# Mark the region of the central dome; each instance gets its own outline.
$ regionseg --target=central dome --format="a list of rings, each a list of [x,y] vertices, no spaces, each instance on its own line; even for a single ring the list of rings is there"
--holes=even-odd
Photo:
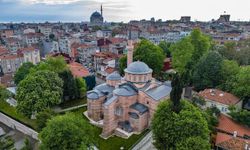
[[[133,74],[145,74],[152,73],[152,69],[149,68],[148,65],[143,62],[139,61],[135,61],[137,62],[134,62],[130,64],[129,65],[125,70],[125,72]]]
[[[92,17],[99,18],[97,17],[102,17],[100,13],[96,11],[97,12],[95,12],[90,16]]]

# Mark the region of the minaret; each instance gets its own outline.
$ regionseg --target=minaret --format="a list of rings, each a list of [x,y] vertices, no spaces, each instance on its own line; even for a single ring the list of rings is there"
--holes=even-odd
[[[103,18],[103,8],[101,3],[101,15]]]
[[[130,28],[129,35],[128,43],[127,50],[128,48],[127,55],[127,65],[128,67],[130,63],[131,64],[133,61],[133,48],[134,50],[133,42],[131,38],[131,30]]]

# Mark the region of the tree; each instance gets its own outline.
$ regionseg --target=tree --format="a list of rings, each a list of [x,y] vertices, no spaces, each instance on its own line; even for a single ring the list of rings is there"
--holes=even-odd
[[[183,89],[183,87],[181,79],[178,73],[176,74],[175,74],[171,83],[172,89],[171,93],[170,94],[170,99],[173,103],[173,111],[177,113],[179,113],[180,109],[180,102]]]
[[[164,61],[165,57],[163,51],[160,47],[155,45],[149,41],[147,40],[142,40],[136,47],[134,53],[134,60],[138,60],[143,62],[147,64],[152,70],[153,68],[153,74],[157,76],[158,75],[159,75],[163,68]]]
[[[201,137],[191,137],[189,138],[188,138],[184,140],[177,144],[176,149],[177,150],[208,150],[212,149],[210,147],[209,141],[208,143],[206,139],[202,139]]]
[[[244,66],[246,67],[241,67],[239,72],[236,76],[235,81],[233,84],[233,87],[232,92],[239,97],[243,99],[247,97],[249,97],[250,93],[250,66]]]
[[[85,80],[82,78],[76,78],[75,80],[77,88],[78,92],[77,90],[78,96],[79,98],[83,98],[85,95],[86,97],[87,87]]]
[[[11,95],[9,91],[8,92],[4,86],[0,84],[0,101],[3,100],[4,100],[10,97],[10,95]]]
[[[238,73],[240,69],[240,68],[237,62],[233,60],[223,60],[222,63],[221,71],[222,79],[221,85],[219,87],[224,90],[229,91],[233,88],[233,83],[232,83],[235,79],[235,78]]]
[[[42,70],[47,70],[52,71],[58,73],[65,71],[67,68],[68,70],[67,64],[63,57],[61,56],[57,56],[59,57],[49,57],[43,62],[42,62],[33,69],[32,70],[31,72],[34,72]]]
[[[38,125],[38,131],[42,131],[42,130],[46,125],[47,121],[56,115],[55,112],[50,109],[47,109],[37,114],[36,118],[36,122]]]
[[[172,64],[173,66],[178,72],[183,73],[185,71],[188,61],[189,63],[191,59],[194,51],[194,46],[193,46],[188,38],[185,38],[175,44],[173,44],[170,48],[171,53],[172,57]]]
[[[78,91],[77,86],[74,78],[70,70],[64,70],[64,71],[59,73],[59,77],[62,79],[63,83],[63,98],[65,101],[75,99],[79,97],[77,97]]]
[[[208,52],[211,47],[211,39],[206,35],[202,33],[200,29],[194,29],[191,33],[191,35],[189,37],[190,41],[194,48],[194,51],[192,56],[192,60],[193,62],[197,62],[197,60],[199,60],[202,56]]]
[[[29,62],[25,62],[27,63],[23,63],[22,65],[17,71],[14,76],[14,81],[17,86],[21,80],[22,81],[30,72],[30,69],[34,67],[33,63]]]
[[[124,56],[119,59],[119,73],[122,75],[124,75],[124,69],[127,68],[127,55]]]
[[[161,47],[163,51],[165,55],[165,56],[170,57],[171,55],[170,48],[172,44],[172,43],[164,41],[161,41],[159,45],[160,49]]]
[[[93,145],[94,141],[93,134],[93,130],[91,126],[81,117],[73,114],[68,113],[66,114],[61,116],[57,116],[48,121],[47,126],[41,131],[39,135],[39,139],[41,140],[41,150],[52,150],[75,149],[86,149],[91,146]]]
[[[55,40],[55,35],[53,34],[49,34],[49,38],[51,41]]]
[[[222,59],[221,55],[218,52],[212,51],[210,52],[202,58],[201,59],[198,63],[196,69],[194,70],[193,81],[194,86],[198,91],[207,88],[213,88],[219,85],[220,85],[222,77],[221,74],[221,67]]]
[[[187,101],[183,100],[182,100],[180,104],[181,108],[180,112],[178,114],[173,111],[172,110],[173,104],[171,101],[167,100],[160,103],[154,115],[152,122],[152,127],[154,143],[157,149],[163,149],[161,150],[171,149],[175,149],[180,146],[178,144],[182,142],[188,143],[189,138],[200,138],[204,140],[203,144],[201,145],[205,145],[209,143],[209,132],[208,125],[200,110]],[[199,144],[201,143],[196,143]]]
[[[57,104],[61,103],[62,91],[63,81],[60,79],[56,73],[49,71],[38,71],[34,73],[29,75],[23,80],[19,83],[17,90],[17,94],[16,96],[18,104],[17,107],[18,111],[22,113],[27,116],[29,116],[36,112],[38,113]]]
[[[229,114],[235,121],[247,126],[250,127],[250,111],[244,110],[244,109],[242,110],[238,110],[234,107],[229,107],[230,112]]]
[[[90,76],[84,77],[87,87],[87,89],[88,91],[93,89],[94,88],[96,84],[96,80],[95,76],[91,75]]]

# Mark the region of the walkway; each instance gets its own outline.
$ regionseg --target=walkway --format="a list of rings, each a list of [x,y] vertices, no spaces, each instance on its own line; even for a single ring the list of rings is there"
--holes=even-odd
[[[62,109],[59,107],[54,108],[54,110],[56,113],[60,113],[69,111],[77,109],[84,107],[88,106],[86,105],[88,104],[82,104],[84,105],[80,105],[68,108],[64,109]]]
[[[157,150],[153,145],[152,131],[150,131],[141,141],[132,148],[132,150]]]

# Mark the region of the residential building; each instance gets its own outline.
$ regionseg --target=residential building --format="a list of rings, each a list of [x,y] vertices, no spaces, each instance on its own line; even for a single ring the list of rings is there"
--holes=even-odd
[[[249,150],[250,148],[250,144],[249,146],[250,140],[250,128],[249,128],[238,123],[233,120],[229,117],[225,115],[221,114],[219,118],[219,123],[217,127],[216,126],[217,131],[215,145],[217,150]]]
[[[205,102],[206,102],[205,106],[206,108],[213,107],[217,107],[221,112],[222,113],[226,114],[230,112],[228,108],[232,105],[235,106],[240,109],[242,108],[242,101],[237,97],[232,94],[222,91],[218,89],[206,89],[200,92],[197,94],[203,98],[204,98]]]
[[[34,64],[38,64],[40,61],[40,53],[39,49],[37,49],[32,47],[28,47],[26,48],[20,49],[21,53],[23,54],[24,62],[30,62]]]

